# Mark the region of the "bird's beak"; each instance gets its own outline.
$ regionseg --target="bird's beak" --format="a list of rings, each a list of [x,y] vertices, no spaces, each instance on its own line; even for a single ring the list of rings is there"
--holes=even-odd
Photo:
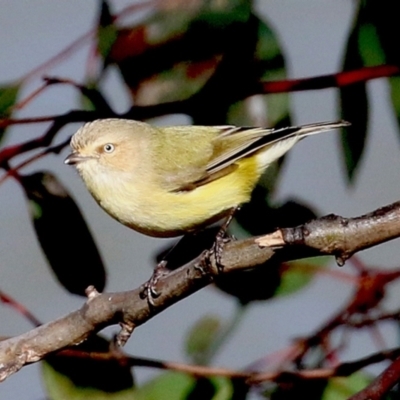
[[[86,156],[82,155],[76,152],[72,152],[72,153],[68,155],[64,161],[65,164],[70,165],[78,164],[78,163],[92,159],[94,157]]]

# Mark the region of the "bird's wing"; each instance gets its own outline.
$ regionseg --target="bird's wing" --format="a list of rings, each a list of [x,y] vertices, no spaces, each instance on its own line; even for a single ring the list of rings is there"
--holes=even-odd
[[[349,124],[343,121],[338,122],[318,123],[314,124],[276,129],[269,129],[254,127],[216,126],[211,132],[210,127],[195,127],[198,129],[210,130],[211,137],[205,137],[201,136],[204,140],[198,140],[196,136],[196,130],[191,130],[188,134],[188,138],[193,141],[191,163],[187,164],[187,157],[185,171],[178,176],[175,175],[173,191],[192,190],[215,180],[219,179],[235,170],[238,166],[237,161],[245,157],[247,157],[266,147],[270,147],[285,140],[296,137],[300,138],[323,131],[329,130],[348,125]]]

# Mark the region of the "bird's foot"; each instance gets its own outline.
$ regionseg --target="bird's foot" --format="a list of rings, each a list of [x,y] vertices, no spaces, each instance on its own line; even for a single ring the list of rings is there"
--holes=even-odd
[[[147,299],[149,306],[154,307],[156,306],[155,301],[160,295],[156,288],[158,281],[163,277],[169,274],[170,270],[166,266],[168,261],[165,260],[161,260],[157,265],[152,275],[148,281],[142,286],[140,297],[143,299]]]
[[[205,253],[204,258],[205,265],[210,266],[211,264],[211,257],[214,256],[215,260],[215,264],[219,273],[223,272],[224,266],[223,268],[222,258],[223,250],[226,244],[232,240],[232,239],[227,233],[226,229],[221,228],[217,234],[214,242],[210,250]]]

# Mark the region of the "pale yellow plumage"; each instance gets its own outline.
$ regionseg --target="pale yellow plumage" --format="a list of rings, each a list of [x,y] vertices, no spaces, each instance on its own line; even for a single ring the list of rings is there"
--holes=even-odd
[[[104,119],[86,124],[76,132],[71,141],[73,152],[66,160],[67,164],[75,164],[87,187],[102,208],[123,224],[147,235],[162,237],[177,236],[197,229],[219,219],[231,209],[249,201],[253,189],[264,170],[287,151],[300,139],[308,135],[349,125],[345,122],[325,123],[276,130],[260,128],[239,128],[230,126],[216,127],[188,126],[158,128],[142,122],[119,119]]]

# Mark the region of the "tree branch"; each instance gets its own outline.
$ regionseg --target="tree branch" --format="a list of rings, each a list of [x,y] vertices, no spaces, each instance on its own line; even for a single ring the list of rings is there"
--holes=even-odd
[[[166,308],[211,283],[219,273],[213,258],[207,267],[202,261],[204,257],[200,256],[194,260],[172,272],[159,281],[156,288],[160,295],[155,306],[150,308],[148,302],[140,297],[141,288],[126,292],[98,294],[94,289],[88,291],[88,299],[82,308],[52,322],[48,323],[19,336],[0,342],[0,380],[3,380],[27,364],[41,360],[50,353],[81,342],[91,334],[99,331],[105,327],[114,324],[121,324],[131,330],[135,327],[141,325]],[[225,274],[235,270],[255,267],[277,257],[283,261],[319,255],[334,255],[341,265],[354,253],[400,236],[400,201],[357,218],[345,218],[332,215],[313,220],[303,225],[293,228],[285,228],[264,236],[227,243],[222,254],[222,263]]]

